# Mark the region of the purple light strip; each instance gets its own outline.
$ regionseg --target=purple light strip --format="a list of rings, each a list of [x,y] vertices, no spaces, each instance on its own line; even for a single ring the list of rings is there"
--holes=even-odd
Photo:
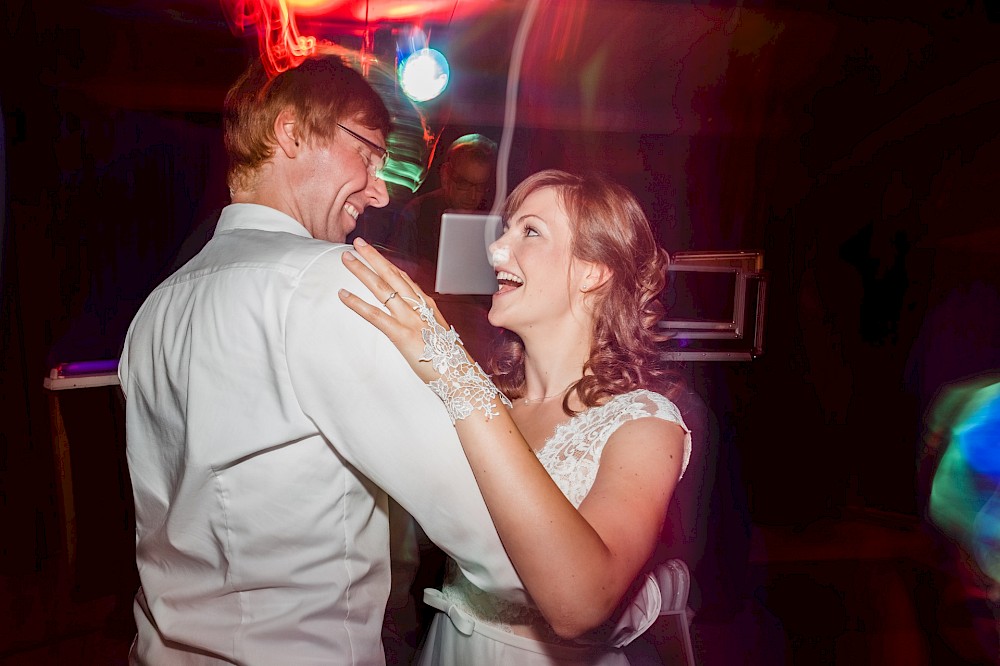
[[[102,360],[60,363],[57,367],[59,377],[70,377],[117,372],[118,364],[118,360]]]

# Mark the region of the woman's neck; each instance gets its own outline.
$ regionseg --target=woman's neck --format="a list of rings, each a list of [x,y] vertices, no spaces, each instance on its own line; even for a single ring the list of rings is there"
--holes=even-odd
[[[564,335],[539,335],[524,337],[525,389],[522,399],[530,403],[538,401],[561,398],[572,385],[583,376],[583,368],[590,355],[590,336],[578,330]]]

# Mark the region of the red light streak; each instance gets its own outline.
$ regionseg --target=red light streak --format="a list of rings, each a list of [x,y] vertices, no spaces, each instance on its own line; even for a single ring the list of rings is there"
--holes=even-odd
[[[290,10],[286,0],[220,0],[235,33],[242,33],[249,26],[256,26],[258,42],[262,62],[271,76],[296,66],[305,58],[316,51],[316,37],[300,35],[295,23],[294,12]]]
[[[362,22],[376,23],[384,20],[395,21],[420,21],[449,22],[454,18],[468,17],[480,13],[490,6],[496,6],[498,0],[288,0],[289,7],[300,17],[325,16]]]
[[[316,52],[317,38],[301,35],[296,25],[295,16],[310,17],[327,16],[356,23],[365,41],[362,47],[362,65],[366,72],[368,64],[364,56],[371,48],[369,30],[381,21],[442,21],[448,23],[457,18],[468,18],[483,11],[498,0],[328,0],[219,0],[234,34],[242,34],[252,29],[256,31],[261,58],[270,76],[297,66],[303,59]]]

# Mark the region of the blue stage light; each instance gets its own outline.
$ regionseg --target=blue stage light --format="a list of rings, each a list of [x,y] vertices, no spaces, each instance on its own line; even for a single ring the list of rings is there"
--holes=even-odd
[[[425,102],[435,98],[443,92],[449,82],[450,74],[450,67],[445,57],[435,49],[425,48],[413,52],[399,64],[398,77],[402,90],[409,98],[416,102]]]

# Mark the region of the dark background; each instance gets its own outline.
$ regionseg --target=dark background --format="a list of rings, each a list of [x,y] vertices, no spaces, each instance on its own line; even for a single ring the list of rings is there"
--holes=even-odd
[[[848,506],[913,516],[920,514],[916,467],[922,415],[943,384],[1000,367],[997,196],[1000,185],[1000,11],[995,1],[655,2],[595,1],[544,4],[527,47],[508,177],[511,186],[543,167],[604,169],[637,193],[667,250],[762,250],[771,281],[764,355],[750,363],[691,364],[687,372],[719,421],[728,473],[737,485],[730,500],[756,524],[803,524]],[[0,573],[31,571],[58,546],[55,481],[43,376],[59,361],[117,357],[129,320],[152,287],[206,240],[226,196],[219,113],[225,90],[256,50],[254,39],[232,34],[216,2],[13,0],[0,9],[5,205],[2,238],[0,497]],[[425,110],[442,147],[467,130],[501,139],[507,65],[522,3],[498,1],[482,14],[435,26],[431,43],[447,47],[454,78],[445,98]],[[113,407],[99,402],[76,415],[79,440],[105,456],[118,434],[104,426]],[[358,24],[303,19],[300,28],[352,46],[357,44]],[[100,508],[108,488],[127,498],[127,483],[105,468],[108,480],[89,496]],[[396,188],[395,208],[411,195]]]

